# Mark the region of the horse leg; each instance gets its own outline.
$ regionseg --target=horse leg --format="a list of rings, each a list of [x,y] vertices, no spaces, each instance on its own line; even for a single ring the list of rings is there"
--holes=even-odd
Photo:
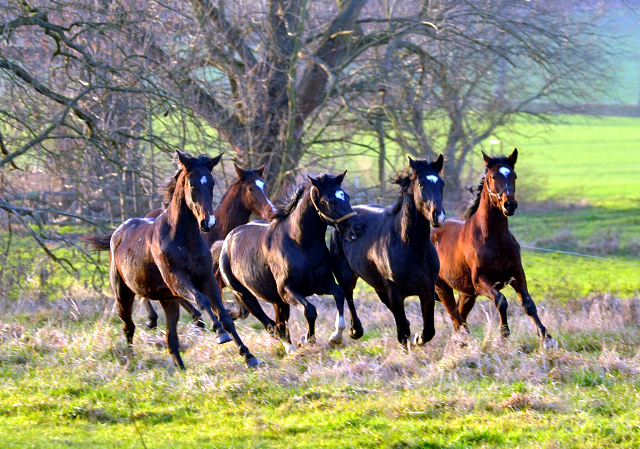
[[[166,340],[169,351],[173,358],[175,365],[184,370],[185,366],[181,358],[179,350],[179,341],[177,331],[177,327],[180,311],[179,302],[176,299],[160,301],[165,313],[167,327],[166,336]]]
[[[531,318],[537,329],[538,336],[541,338],[542,347],[545,349],[549,349],[557,347],[557,342],[551,337],[546,328],[541,322],[537,313],[537,309],[535,303],[531,298],[527,287],[526,278],[523,272],[516,276],[512,286],[516,292],[527,315]]]
[[[287,354],[295,352],[295,348],[291,342],[290,335],[287,324],[290,316],[290,305],[282,301],[273,304],[275,313],[276,324],[276,328],[279,335],[285,348]]]
[[[501,324],[500,331],[502,336],[506,338],[510,335],[510,331],[507,319],[507,313],[508,303],[506,298],[496,287],[496,285],[492,284],[485,276],[479,276],[476,283],[477,289],[481,294],[490,298],[494,301],[494,304],[500,315]]]
[[[407,319],[404,304],[404,297],[402,297],[396,287],[390,284],[387,291],[389,307],[394,316],[397,328],[397,337],[400,344],[406,348],[410,337],[410,324]]]
[[[458,304],[458,309],[461,316],[466,325],[466,320],[468,315],[474,306],[476,300],[476,296],[464,294],[465,293],[459,293]]]
[[[437,296],[451,317],[454,327],[456,331],[462,326],[466,325],[465,319],[463,318],[458,310],[453,290],[441,277],[436,283],[435,289]]]
[[[308,323],[308,332],[301,340],[301,345],[304,345],[308,343],[313,343],[315,340],[315,323],[317,316],[317,312],[315,306],[311,303],[303,296],[296,292],[291,286],[287,284],[281,289],[280,294],[283,299],[288,303],[297,307],[302,310]]]
[[[434,317],[435,295],[436,295],[434,286],[430,286],[426,290],[419,294],[423,323],[423,331],[421,335],[416,335],[414,339],[413,343],[417,345],[423,345],[432,340],[435,335]]]
[[[245,319],[249,316],[250,312],[244,305],[241,301],[235,294],[234,297],[238,306],[238,310],[228,310],[229,314],[234,321],[238,319]],[[223,278],[219,266],[215,272],[215,276],[218,283],[221,294],[223,290],[226,285]]]
[[[275,322],[265,313],[257,299],[253,294],[249,292],[246,288],[242,287],[239,291],[234,291],[234,295],[238,303],[246,306],[249,310],[263,325],[266,330],[275,338],[282,338],[282,334],[278,329]]]
[[[361,322],[358,316],[353,297],[353,292],[355,288],[358,277],[351,269],[345,256],[343,251],[341,238],[337,231],[333,231],[331,235],[330,246],[330,267],[339,286],[343,289],[350,312],[351,316],[350,338],[354,339],[358,339],[362,337],[364,332]]]
[[[157,313],[152,305],[150,300],[146,298],[142,298],[142,301],[144,305],[147,310],[148,316],[149,322],[148,320],[147,327],[149,329],[153,329],[157,327],[157,323],[158,317]]]
[[[180,305],[190,314],[195,325],[200,328],[205,329],[205,322],[201,320],[202,312],[197,309],[191,302],[183,298],[178,299]]]
[[[206,295],[206,298],[211,298],[213,307],[215,308],[218,315],[219,322],[222,326],[228,335],[231,335],[231,337],[239,348],[239,352],[245,359],[247,367],[252,368],[257,366],[261,363],[256,357],[252,355],[247,347],[242,341],[236,329],[233,321],[222,303],[221,297],[221,293],[215,280],[212,276],[203,286],[203,290]],[[208,311],[211,311],[211,305],[208,306]]]

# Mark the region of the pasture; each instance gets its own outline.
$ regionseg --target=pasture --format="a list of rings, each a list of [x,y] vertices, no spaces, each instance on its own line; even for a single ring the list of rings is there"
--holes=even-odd
[[[499,135],[505,153],[518,146],[518,199],[522,204],[509,224],[521,244],[624,261],[630,264],[551,253],[523,250],[523,260],[532,293],[543,320],[560,345],[556,351],[540,352],[534,327],[507,288],[512,335],[507,342],[499,336],[497,312],[491,302],[481,301],[468,317],[472,336],[453,341],[451,320],[439,303],[435,315],[436,337],[425,346],[405,352],[398,348],[392,315],[362,282],[354,292],[366,334],[360,342],[347,339],[343,348],[332,349],[326,346],[336,311],[330,297],[314,298],[319,310],[317,344],[286,356],[282,344],[268,336],[254,317],[236,323],[244,342],[267,366],[247,372],[233,345],[216,346],[214,333],[199,331],[183,316],[178,328],[186,373],[175,369],[164,343],[164,322],[154,331],[145,330],[143,309],[136,305],[133,354],[129,354],[108,286],[96,292],[91,287],[100,277],[87,268],[75,278],[41,256],[28,238],[13,235],[13,245],[21,250],[20,258],[3,262],[3,296],[0,306],[0,446],[7,447],[366,447],[422,448],[449,447],[638,447],[640,443],[640,328],[640,266],[640,226],[640,119],[565,117],[563,124],[546,128],[522,123],[522,132],[532,136]],[[305,326],[303,314],[292,310],[291,331],[294,342],[302,337]],[[417,299],[406,300],[413,332],[422,327]],[[59,229],[59,233],[74,234],[79,229]],[[24,277],[20,284],[10,283],[19,273]]]

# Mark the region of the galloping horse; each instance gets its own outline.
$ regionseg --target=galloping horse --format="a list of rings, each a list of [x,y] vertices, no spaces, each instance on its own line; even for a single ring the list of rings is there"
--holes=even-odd
[[[178,298],[183,298],[197,303],[200,308],[206,312],[212,321],[220,342],[231,335],[239,347],[248,367],[253,367],[259,363],[243,343],[236,331],[233,321],[222,304],[219,289],[213,273],[213,265],[209,247],[200,233],[210,231],[216,223],[213,213],[212,198],[215,182],[210,171],[219,161],[222,155],[212,158],[206,156],[192,157],[186,153],[177,152],[178,170],[165,193],[166,211],[156,219],[130,219],[123,223],[109,237],[91,237],[84,239],[98,249],[105,249],[105,241],[110,251],[110,283],[116,298],[120,317],[124,323],[124,332],[128,342],[132,344],[135,328],[132,318],[132,308],[135,295],[160,301],[167,319],[167,343],[176,365],[184,370],[184,364],[180,356],[177,329],[179,314]],[[211,308],[212,300],[220,321],[216,317]]]
[[[230,186],[221,199],[219,205],[214,211],[214,216],[216,220],[216,226],[208,232],[202,233],[209,247],[216,241],[224,239],[230,231],[240,225],[248,223],[252,213],[262,218],[267,219],[271,213],[275,213],[276,209],[267,196],[265,190],[265,182],[261,179],[265,168],[264,164],[255,170],[245,170],[234,164],[238,178]],[[180,305],[188,311],[195,322],[199,327],[204,327],[204,323],[200,319],[202,313],[187,300],[179,298]],[[143,303],[147,309],[149,320],[147,324],[149,329],[156,328],[158,316],[149,299],[143,298]],[[157,218],[169,204],[163,204],[163,208],[153,209],[144,218]],[[240,312],[230,312],[233,319],[239,316],[246,317],[246,313],[240,304]]]
[[[509,156],[488,157],[483,151],[485,168],[478,185],[476,197],[463,214],[464,220],[447,220],[441,228],[431,231],[431,237],[440,258],[440,277],[436,285],[437,294],[451,316],[455,328],[465,325],[467,316],[473,307],[477,296],[481,294],[492,299],[500,315],[502,336],[509,337],[510,331],[507,320],[507,300],[500,290],[510,283],[514,288],[527,315],[531,317],[545,348],[555,347],[556,343],[539,319],[535,305],[528,292],[526,278],[522,265],[519,244],[508,228],[508,217],[513,215],[517,207],[515,192],[517,149]],[[459,299],[456,305],[453,289],[459,291]]]
[[[303,310],[308,323],[308,332],[300,343],[312,342],[315,338],[316,308],[305,297],[314,294],[333,294],[338,311],[336,330],[331,337],[331,343],[338,344],[342,342],[342,333],[344,329],[344,292],[335,282],[329,266],[329,254],[325,241],[327,225],[332,226],[344,233],[347,239],[354,240],[364,232],[365,227],[361,220],[351,208],[348,194],[340,187],[347,171],[337,176],[326,174],[319,175],[298,188],[288,204],[280,210],[269,223],[252,222],[234,229],[223,242],[215,243],[211,252],[219,254],[219,268],[225,282],[232,290],[236,296],[273,336],[281,339],[288,354],[294,350],[287,327],[291,304]],[[273,303],[275,311],[275,322],[265,314],[256,297]]]
[[[353,291],[359,277],[372,286],[381,300],[392,312],[396,321],[398,341],[405,347],[410,339],[410,326],[405,313],[404,300],[407,296],[419,295],[424,325],[422,335],[414,337],[414,344],[425,344],[435,336],[434,318],[435,285],[438,275],[439,266],[437,254],[429,238],[430,225],[436,227],[444,221],[445,214],[442,204],[444,182],[439,175],[443,166],[443,158],[441,154],[435,162],[409,159],[411,169],[408,175],[400,175],[393,181],[401,187],[396,205],[386,209],[375,206],[355,206],[354,210],[365,222],[368,231],[355,242],[336,232],[332,232],[330,247],[332,259],[332,269],[340,286],[344,289],[352,317],[351,336],[355,338],[362,336],[363,331],[353,303]]]

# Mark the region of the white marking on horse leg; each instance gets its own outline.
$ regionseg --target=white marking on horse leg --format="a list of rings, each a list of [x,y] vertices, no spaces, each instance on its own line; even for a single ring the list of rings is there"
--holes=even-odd
[[[200,181],[202,185],[203,185],[207,184],[207,180],[206,176],[202,176]]]
[[[292,344],[288,342],[284,342],[284,340],[282,343],[285,348],[286,354],[290,354],[295,352],[296,350],[295,346]]]
[[[439,179],[438,176],[433,175],[430,175],[426,176],[426,179],[435,184],[438,180]]]
[[[346,323],[343,315],[340,315],[338,311],[336,314],[336,319],[335,323],[336,329],[330,338],[330,344],[341,344],[343,341],[343,332],[346,328]]]

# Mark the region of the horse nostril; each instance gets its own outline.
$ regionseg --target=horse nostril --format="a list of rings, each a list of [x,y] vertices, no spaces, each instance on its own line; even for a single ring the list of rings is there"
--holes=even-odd
[[[209,229],[207,221],[203,219],[200,223],[200,225],[201,229],[206,230],[208,230]]]

